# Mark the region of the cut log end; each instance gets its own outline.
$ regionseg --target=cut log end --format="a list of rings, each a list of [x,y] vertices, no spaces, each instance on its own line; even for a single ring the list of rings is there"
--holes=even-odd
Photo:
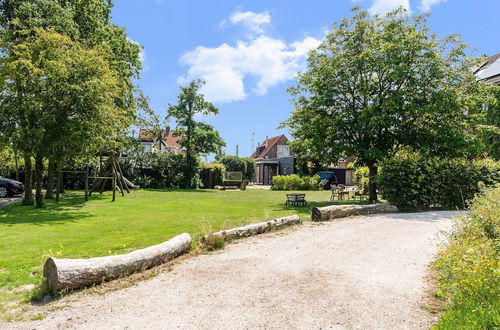
[[[51,292],[54,292],[58,290],[57,285],[58,280],[57,271],[57,266],[55,260],[54,262],[54,258],[50,257],[51,258],[48,258],[44,265],[43,275],[46,280],[47,285],[47,289]]]

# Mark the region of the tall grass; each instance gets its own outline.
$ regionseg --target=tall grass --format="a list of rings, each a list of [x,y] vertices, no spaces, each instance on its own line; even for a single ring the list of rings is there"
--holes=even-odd
[[[435,265],[438,271],[439,290],[436,294],[447,301],[444,313],[436,326],[437,329],[494,329],[500,326],[500,261],[499,257],[500,247],[500,184],[495,187],[487,189],[474,199],[467,216],[456,218],[448,245],[439,255]]]

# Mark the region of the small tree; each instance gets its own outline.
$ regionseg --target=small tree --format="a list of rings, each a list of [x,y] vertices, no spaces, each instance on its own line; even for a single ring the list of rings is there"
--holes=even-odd
[[[334,27],[320,47],[310,53],[308,61],[309,67],[307,71],[299,74],[298,86],[288,89],[293,97],[295,109],[290,119],[285,122],[295,139],[291,144],[294,149],[311,159],[320,160],[323,164],[336,163],[340,157],[355,156],[360,164],[369,166],[369,197],[371,201],[377,201],[376,179],[379,162],[405,146],[428,153],[459,155],[467,154],[475,144],[474,137],[467,128],[466,108],[471,112],[480,111],[479,103],[469,102],[473,95],[464,87],[476,83],[472,74],[471,63],[467,61],[464,51],[465,46],[455,36],[441,40],[429,32],[423,16],[410,17],[401,8],[383,17],[373,16],[356,8],[354,17],[344,19]]]
[[[200,80],[192,81],[188,86],[179,88],[182,90],[178,97],[178,105],[169,105],[167,118],[175,118],[177,126],[174,132],[174,136],[181,136],[180,145],[184,149],[186,164],[184,172],[186,181],[183,188],[196,188],[199,163],[199,157],[213,153],[219,153],[225,143],[216,130],[211,125],[194,120],[196,115],[218,115],[218,109],[211,103],[206,101],[204,96],[198,92],[204,82]]]

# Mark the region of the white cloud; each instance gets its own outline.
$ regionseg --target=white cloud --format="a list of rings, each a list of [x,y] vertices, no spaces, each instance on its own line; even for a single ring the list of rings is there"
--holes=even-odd
[[[231,102],[244,100],[250,92],[260,96],[265,95],[270,88],[295,78],[298,71],[304,68],[308,51],[319,46],[321,40],[311,37],[306,37],[302,40],[290,43],[265,35],[255,36],[246,41],[237,41],[235,45],[230,45],[226,43],[214,48],[200,46],[182,56],[179,62],[189,66],[187,74],[179,78],[178,82],[182,84],[199,77],[207,82],[202,91],[211,102]],[[245,82],[253,81],[253,85],[246,89]]]
[[[419,9],[425,12],[426,12],[430,11],[431,7],[440,3],[443,3],[448,1],[446,0],[422,0],[420,4]]]
[[[260,34],[264,33],[263,25],[271,24],[271,15],[267,12],[257,13],[250,11],[243,12],[237,11],[230,16],[229,20],[224,20],[220,23],[221,27],[225,27],[230,24],[234,25],[241,24],[251,32],[255,33]]]
[[[373,5],[369,8],[369,12],[373,15],[378,14],[384,14],[396,9],[400,7],[402,7],[408,11],[410,12],[410,0],[374,0]]]

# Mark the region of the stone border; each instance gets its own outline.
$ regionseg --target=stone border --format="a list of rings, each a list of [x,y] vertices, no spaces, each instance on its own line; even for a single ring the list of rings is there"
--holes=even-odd
[[[333,219],[359,215],[364,215],[380,213],[397,213],[398,211],[397,207],[387,203],[380,203],[382,204],[358,205],[335,205],[323,207],[316,207],[312,209],[311,217],[312,221],[328,221]]]

